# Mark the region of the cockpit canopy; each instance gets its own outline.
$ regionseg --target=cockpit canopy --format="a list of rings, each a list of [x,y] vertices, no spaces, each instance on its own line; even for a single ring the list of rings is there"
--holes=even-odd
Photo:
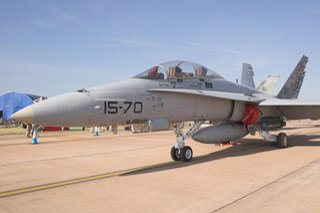
[[[184,61],[169,61],[171,62],[166,62],[153,67],[145,71],[134,77],[134,78],[155,79],[161,80],[166,79],[177,79],[200,78],[222,78],[220,75],[209,69],[201,65],[195,63]]]

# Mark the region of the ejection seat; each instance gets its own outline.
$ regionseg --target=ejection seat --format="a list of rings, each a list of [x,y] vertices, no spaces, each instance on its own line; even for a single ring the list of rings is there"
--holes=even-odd
[[[164,74],[162,73],[158,73],[158,66],[151,68],[148,73],[147,78],[150,79],[164,79]]]
[[[205,67],[199,66],[201,67],[196,67],[196,77],[201,78],[203,78],[207,76],[207,69]]]
[[[182,77],[182,69],[180,67],[176,66],[170,66],[169,69],[169,78],[174,79],[172,78]]]

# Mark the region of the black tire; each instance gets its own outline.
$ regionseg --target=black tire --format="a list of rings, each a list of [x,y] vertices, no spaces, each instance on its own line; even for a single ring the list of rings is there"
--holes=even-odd
[[[175,161],[180,161],[181,159],[181,155],[179,154],[179,150],[177,149],[173,146],[171,150],[171,158]]]
[[[191,148],[192,147],[186,146],[182,149],[181,154],[181,160],[185,162],[191,161],[192,160],[193,152]]]
[[[278,148],[286,148],[288,145],[288,138],[286,134],[284,133],[280,133],[277,137]]]

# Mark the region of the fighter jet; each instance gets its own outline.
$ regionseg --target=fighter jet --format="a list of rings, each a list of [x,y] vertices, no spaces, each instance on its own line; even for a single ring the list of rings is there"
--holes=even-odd
[[[303,119],[307,118],[314,119],[320,119],[320,102],[297,100],[305,74],[305,69],[308,58],[303,56],[277,96],[271,96],[251,87],[225,80],[222,76],[202,65],[185,61],[172,61],[157,65],[127,80],[96,87],[83,89],[53,97],[25,108],[13,114],[11,118],[17,121],[42,125],[59,126],[69,126],[73,125],[88,126],[93,126],[148,123],[152,131],[168,130],[170,124],[174,126],[176,139],[171,150],[171,158],[176,161],[191,161],[193,154],[192,148],[186,145],[185,140],[190,137],[197,142],[206,143],[220,143],[240,139],[249,134],[259,133],[265,141],[277,143],[279,148],[284,148],[288,146],[288,140],[286,134],[273,135],[269,132],[282,129],[286,124],[287,120]],[[185,121],[194,121],[194,125],[185,133],[183,130]],[[200,129],[203,123],[209,120],[214,124]]]

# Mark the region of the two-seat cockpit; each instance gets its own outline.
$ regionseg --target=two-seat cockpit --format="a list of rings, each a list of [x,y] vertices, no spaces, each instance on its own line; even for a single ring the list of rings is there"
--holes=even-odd
[[[203,78],[222,78],[220,75],[209,69],[201,65],[195,63],[184,61],[173,61],[169,62],[166,62],[153,67],[145,71],[134,77],[135,78],[153,79],[158,80],[182,79]]]

